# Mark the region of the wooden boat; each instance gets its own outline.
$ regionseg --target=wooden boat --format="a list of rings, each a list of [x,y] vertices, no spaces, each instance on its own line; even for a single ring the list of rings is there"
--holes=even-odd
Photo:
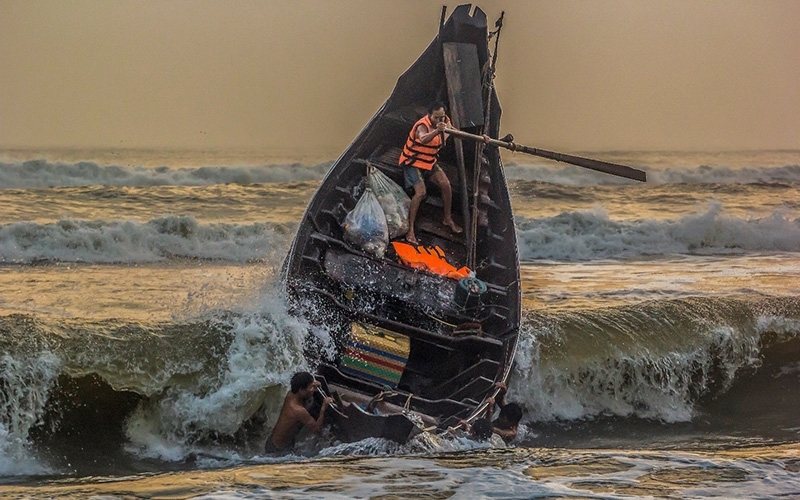
[[[446,260],[457,268],[468,266],[487,289],[468,303],[456,303],[459,280],[400,264],[391,245],[381,259],[347,242],[343,236],[343,222],[364,191],[368,162],[403,187],[403,170],[398,164],[399,153],[414,123],[426,113],[428,105],[436,100],[448,103],[452,124],[465,131],[498,137],[501,111],[491,80],[491,68],[486,14],[467,5],[456,8],[431,44],[399,80],[390,97],[331,168],[307,208],[284,266],[286,294],[295,313],[316,322],[329,331],[337,349],[330,355],[309,345],[309,357],[319,359],[316,373],[327,393],[336,395],[338,411],[327,412],[339,438],[350,442],[375,435],[403,442],[421,427],[445,428],[472,416],[493,393],[496,382],[506,382],[514,358],[520,322],[520,291],[516,233],[505,177],[497,149],[450,139],[438,158],[453,187],[453,218],[465,231],[458,235],[442,224],[442,201],[436,188],[429,186],[427,199],[422,202],[415,226],[420,246],[443,249]],[[373,411],[365,411],[369,401],[382,394]]]
[[[483,412],[488,397],[496,395],[496,383],[507,381],[515,354],[520,325],[521,296],[515,224],[498,147],[513,147],[512,138],[494,139],[491,146],[470,139],[499,136],[501,110],[493,84],[494,58],[490,50],[490,35],[495,35],[494,54],[503,16],[489,33],[485,12],[465,4],[456,8],[427,49],[399,79],[392,94],[328,172],[306,210],[284,265],[285,293],[293,311],[329,333],[333,349],[315,337],[307,343],[308,359],[317,362],[316,373],[325,393],[335,397],[335,409],[326,413],[336,435],[345,442],[378,436],[402,442],[422,429],[446,429]],[[368,163],[402,187],[404,180],[398,157],[413,125],[435,100],[448,104],[452,125],[464,133],[448,140],[438,159],[453,189],[453,218],[465,231],[458,235],[442,224],[442,201],[437,188],[430,186],[417,216],[415,231],[421,247],[442,250],[446,262],[456,268],[468,267],[473,277],[458,279],[402,264],[391,244],[381,257],[345,239],[344,221],[365,192]]]

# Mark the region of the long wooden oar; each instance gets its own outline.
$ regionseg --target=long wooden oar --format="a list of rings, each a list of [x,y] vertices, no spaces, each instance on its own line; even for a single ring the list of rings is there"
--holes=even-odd
[[[597,160],[534,148],[509,142],[493,139],[489,139],[486,144],[504,148],[513,151],[518,151],[533,155],[590,169],[638,181],[646,182],[646,172],[628,166]],[[448,129],[446,133],[454,136],[473,141],[484,142],[483,136],[472,134],[455,129]]]

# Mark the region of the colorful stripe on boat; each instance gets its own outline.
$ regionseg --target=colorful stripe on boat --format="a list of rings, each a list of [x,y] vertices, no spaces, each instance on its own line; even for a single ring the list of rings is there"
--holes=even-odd
[[[373,325],[352,323],[350,336],[341,359],[340,368],[343,372],[395,388],[399,382],[408,359],[410,348],[410,338]]]

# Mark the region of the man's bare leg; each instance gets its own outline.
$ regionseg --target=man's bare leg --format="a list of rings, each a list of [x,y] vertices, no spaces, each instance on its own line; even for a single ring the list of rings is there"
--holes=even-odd
[[[407,242],[414,245],[420,244],[416,238],[414,230],[415,220],[420,206],[423,199],[426,194],[426,189],[424,181],[421,181],[414,185],[414,193],[409,208],[409,230],[405,238]]]
[[[452,189],[449,181],[445,173],[438,169],[431,177],[431,179],[440,189],[444,206],[443,207],[444,215],[443,224],[449,227],[455,233],[460,233],[464,230],[456,224],[452,218]]]

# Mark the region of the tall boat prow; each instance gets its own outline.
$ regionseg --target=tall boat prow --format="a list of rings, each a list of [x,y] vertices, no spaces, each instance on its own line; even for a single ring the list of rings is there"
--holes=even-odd
[[[521,295],[516,234],[508,188],[498,147],[514,147],[512,138],[499,139],[501,109],[493,84],[496,52],[502,16],[490,33],[484,11],[463,4],[453,11],[429,46],[400,78],[388,99],[330,169],[307,208],[284,265],[285,291],[292,311],[329,333],[330,339],[311,338],[306,349],[325,392],[335,397],[335,409],[326,413],[336,435],[345,442],[376,436],[403,442],[422,429],[444,429],[477,417],[497,390],[497,382],[507,382],[514,359],[520,327]],[[444,103],[455,130],[438,154],[438,163],[452,185],[452,216],[456,230],[442,222],[446,197],[430,182],[413,227],[419,246],[405,243],[402,215],[390,201],[381,221],[363,214],[368,201],[381,197],[374,183],[388,179],[402,190],[406,183],[399,159],[412,128],[436,101]],[[375,229],[376,221],[387,226]]]

